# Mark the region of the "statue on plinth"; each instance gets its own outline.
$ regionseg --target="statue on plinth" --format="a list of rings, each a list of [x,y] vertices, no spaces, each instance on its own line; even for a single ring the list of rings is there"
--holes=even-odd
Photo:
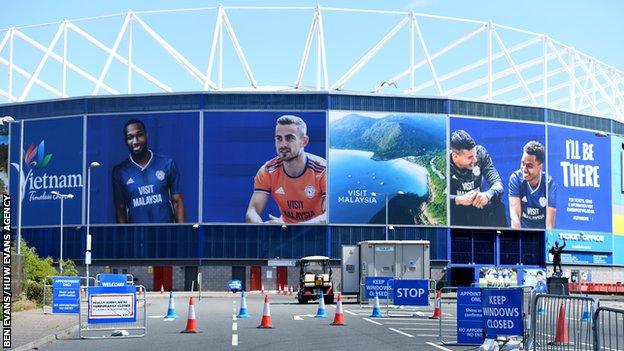
[[[566,245],[566,242],[564,238],[564,244],[560,248],[558,241],[555,241],[555,245],[554,246],[550,248],[549,253],[553,255],[553,276],[556,276],[561,277],[563,273],[562,267],[561,264],[561,254]]]

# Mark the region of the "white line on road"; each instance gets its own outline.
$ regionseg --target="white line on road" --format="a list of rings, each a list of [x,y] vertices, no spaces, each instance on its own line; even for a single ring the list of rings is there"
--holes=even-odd
[[[388,329],[398,333],[406,336],[411,338],[415,337],[413,335],[409,334],[393,328],[390,328]]]
[[[232,346],[238,346],[238,336],[237,334],[233,334],[232,337]]]
[[[162,315],[150,315],[152,316],[148,316],[148,318],[163,318],[166,316]]]
[[[236,314],[233,314],[232,319],[234,321],[238,320],[237,319],[237,318]]]
[[[416,336],[423,337],[439,337],[439,335],[435,334],[437,335],[429,334],[416,334]]]
[[[237,329],[237,323],[235,322],[233,322],[232,326],[232,330],[235,331],[237,331],[238,327]]]
[[[365,320],[371,323],[378,325],[382,325],[382,323],[379,323],[368,318],[362,318]]]
[[[402,330],[406,330],[423,331],[437,331],[440,329],[434,328],[436,329],[426,328],[417,328],[401,327]]]
[[[439,349],[446,351],[453,351],[453,350],[443,347],[431,342],[426,342],[426,344],[430,345]]]
[[[344,312],[352,315],[356,316],[359,314],[350,311],[348,310],[344,310]]]

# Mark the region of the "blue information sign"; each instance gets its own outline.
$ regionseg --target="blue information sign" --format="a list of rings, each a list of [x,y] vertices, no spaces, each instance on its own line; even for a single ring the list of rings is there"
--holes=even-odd
[[[376,295],[380,298],[388,298],[389,294],[392,289],[392,285],[388,282],[394,278],[388,277],[372,277],[370,276],[365,278],[365,295],[367,299],[374,299]]]
[[[53,285],[52,312],[55,314],[60,313],[71,314],[75,314],[79,313],[80,282],[80,277],[73,277],[55,276],[53,279]]]
[[[127,323],[136,322],[136,287],[129,285],[122,286],[112,286],[108,287],[102,286],[88,287],[88,324],[103,323]]]
[[[483,318],[483,327],[488,338],[495,338],[498,336],[519,336],[523,335],[523,310],[522,306],[523,298],[523,291],[519,288],[517,289],[482,289]]]
[[[394,304],[401,306],[429,306],[429,280],[394,280]]]
[[[127,276],[124,274],[99,274],[99,285],[105,287],[114,287],[123,286],[127,285]]]
[[[235,293],[239,291],[242,291],[242,282],[239,280],[229,280],[227,283],[228,288],[231,292]]]
[[[477,287],[460,287],[457,291],[457,338],[459,344],[473,344],[477,345],[483,343],[483,315],[481,295],[481,288]]]

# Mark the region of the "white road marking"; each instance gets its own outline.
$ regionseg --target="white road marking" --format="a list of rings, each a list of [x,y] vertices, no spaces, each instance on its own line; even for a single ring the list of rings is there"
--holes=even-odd
[[[148,318],[163,318],[166,316],[162,315],[150,315],[152,316],[148,316]]]
[[[305,314],[303,315],[295,315],[293,316],[294,320],[301,321],[305,320],[301,317],[315,317],[315,315],[313,314]]]
[[[434,329],[428,328],[417,328],[401,327],[402,330],[406,330],[423,331],[437,331],[440,329],[436,328]]]
[[[437,335],[429,334],[416,334],[416,336],[423,337],[439,337],[439,335],[435,334]]]
[[[374,324],[379,325],[383,325],[383,324],[372,320],[368,318],[362,318],[365,320]]]
[[[344,312],[352,315],[356,316],[359,314],[350,311],[348,310],[344,310]]]
[[[237,319],[237,318],[236,314],[233,314],[232,319],[234,321],[238,320]]]
[[[237,329],[237,323],[235,322],[233,322],[232,326],[232,330],[235,331],[237,331],[238,327]]]
[[[390,328],[388,329],[398,333],[406,336],[411,338],[415,337],[413,335],[409,334],[393,328]]]
[[[448,348],[443,347],[431,342],[426,342],[426,344],[430,345],[439,349],[446,351],[454,351]]]
[[[232,337],[232,346],[238,346],[238,336],[237,334],[233,334]]]

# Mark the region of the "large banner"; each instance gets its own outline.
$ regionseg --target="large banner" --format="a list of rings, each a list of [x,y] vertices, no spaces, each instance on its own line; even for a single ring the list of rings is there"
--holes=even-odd
[[[461,226],[542,229],[552,224],[554,210],[552,201],[555,197],[556,187],[551,178],[546,174],[545,145],[545,130],[544,125],[523,123],[451,117],[449,134],[450,218],[450,225]]]
[[[330,223],[369,224],[383,224],[387,221],[391,224],[447,225],[446,204],[446,123],[447,119],[445,115],[429,115],[347,112],[332,111],[329,116],[330,216]]]
[[[91,169],[91,223],[178,223],[198,221],[199,166],[199,112],[189,112],[187,113],[162,113],[88,116],[87,123],[87,164],[96,161],[100,163],[100,167]]]
[[[18,199],[18,188],[20,176],[22,180],[22,226],[53,225],[60,225],[60,198],[51,192],[57,192],[64,195],[73,195],[73,198],[64,200],[64,214],[63,223],[68,224],[81,224],[81,217],[83,182],[84,182],[82,162],[83,156],[83,117],[71,117],[40,120],[32,120],[23,122],[24,131],[23,154],[24,159],[20,160],[20,125],[14,124],[11,130],[11,177],[10,188],[14,199]],[[17,213],[18,201],[12,201],[13,213]]]
[[[613,174],[612,185],[613,218],[613,233],[616,234],[624,235],[624,138],[613,136],[611,140],[612,174]]]
[[[326,186],[326,112],[269,111],[257,112],[204,112],[203,176],[203,222],[257,223],[326,223]]]
[[[9,129],[7,125],[2,125],[4,126],[0,126],[0,193],[4,194],[8,193],[9,175]]]
[[[613,242],[613,235],[609,233],[588,232],[573,230],[548,230],[546,233],[546,263],[553,263],[553,256],[549,250],[554,246],[559,246],[563,247],[562,256],[562,263],[591,264],[607,264],[612,262]]]
[[[548,153],[549,171],[557,185],[558,192],[556,201],[557,217],[554,228],[561,229],[600,232],[611,232],[612,228],[611,195],[611,159],[610,154],[611,144],[608,138],[597,136],[592,132],[560,127],[548,126]]]

